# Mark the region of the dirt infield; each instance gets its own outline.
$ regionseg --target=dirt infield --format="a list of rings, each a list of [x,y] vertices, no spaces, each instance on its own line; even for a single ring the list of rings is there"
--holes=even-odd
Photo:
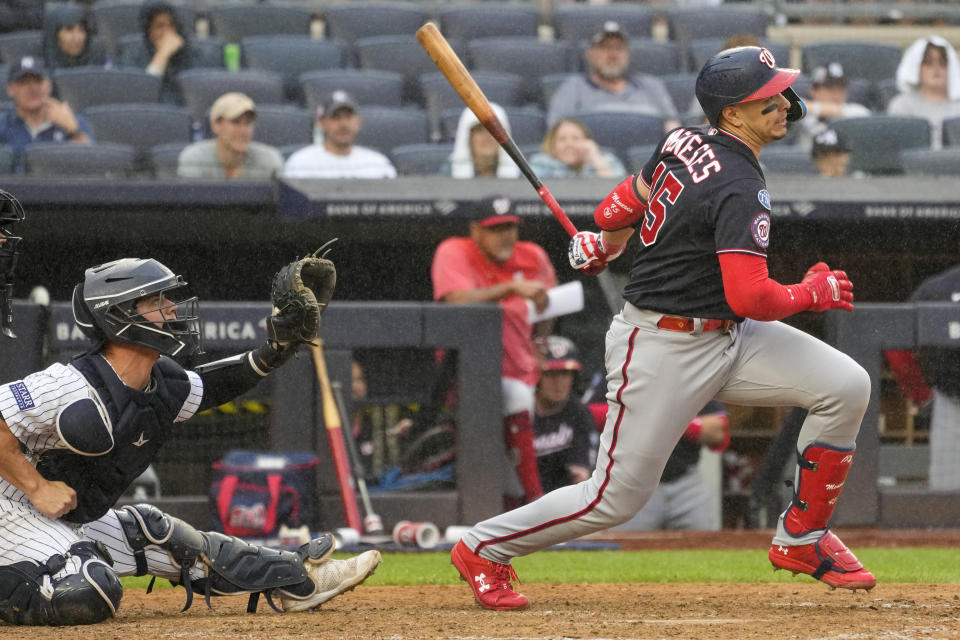
[[[135,591],[126,594],[116,619],[93,627],[21,629],[0,626],[0,638],[81,640],[98,639],[135,640],[202,638],[257,640],[284,640],[290,638],[398,639],[409,638],[464,640],[586,638],[678,639],[693,640],[813,639],[832,640],[870,639],[960,639],[960,585],[881,584],[870,593],[833,591],[822,585],[798,578],[796,584],[735,585],[691,584],[523,585],[523,591],[532,598],[533,606],[524,612],[488,612],[475,606],[466,586],[362,587],[331,602],[315,613],[275,615],[264,603],[256,615],[243,614],[246,598],[217,599],[211,611],[200,600],[186,614],[177,613],[183,602],[183,590],[165,590],[148,595]]]
[[[143,640],[182,639],[273,640],[323,638],[352,640],[407,639],[470,640],[552,640],[560,638],[662,640],[960,640],[960,584],[879,584],[871,593],[835,590],[802,575],[790,583],[762,584],[524,584],[519,587],[534,603],[527,611],[499,613],[477,608],[467,586],[363,586],[324,605],[318,612],[277,615],[262,600],[258,614],[245,615],[246,598],[216,598],[210,610],[199,597],[187,613],[178,613],[184,602],[184,591],[164,589],[148,595],[142,590],[127,590],[116,619],[91,627],[55,628],[15,628],[0,624],[0,638],[35,640]],[[719,532],[606,532],[589,537],[594,540],[616,540],[624,549],[745,548],[763,549],[769,542],[772,531],[729,531]],[[843,539],[856,548],[916,546],[960,547],[960,531],[842,530]]]

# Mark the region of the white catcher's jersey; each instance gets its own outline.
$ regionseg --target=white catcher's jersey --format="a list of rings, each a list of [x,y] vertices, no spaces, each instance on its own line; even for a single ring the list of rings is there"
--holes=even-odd
[[[0,412],[9,429],[25,448],[27,459],[34,463],[36,455],[47,450],[66,447],[58,432],[58,417],[63,409],[73,402],[85,398],[92,398],[100,408],[102,414],[107,415],[101,401],[82,375],[73,366],[56,363],[46,369],[29,375],[23,379],[0,386]],[[196,373],[187,371],[192,386],[190,393],[175,421],[181,423],[194,415],[202,397],[202,382]],[[0,477],[0,497],[19,502],[28,501],[23,493]]]

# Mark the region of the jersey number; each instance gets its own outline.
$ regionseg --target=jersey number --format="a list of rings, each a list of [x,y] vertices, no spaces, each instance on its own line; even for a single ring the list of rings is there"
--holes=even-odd
[[[666,218],[668,205],[674,205],[685,186],[675,177],[672,171],[666,173],[653,196],[648,201],[648,209],[644,221],[640,229],[640,237],[645,247],[649,246],[656,242],[660,230]],[[663,172],[665,166],[661,163],[655,171],[653,185],[657,186],[657,180]]]

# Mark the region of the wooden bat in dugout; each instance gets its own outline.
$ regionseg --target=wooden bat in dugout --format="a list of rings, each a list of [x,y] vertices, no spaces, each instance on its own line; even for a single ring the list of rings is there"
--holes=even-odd
[[[329,441],[347,526],[363,534],[363,526],[358,507],[357,498],[352,482],[352,476],[342,428],[342,423],[327,371],[322,349],[322,340],[316,339],[316,344],[310,344],[310,348],[315,370],[321,393],[323,418]]]
[[[432,23],[427,23],[418,29],[416,33],[417,39],[457,93],[499,144],[514,161],[554,216],[572,238],[577,232],[576,228],[547,188],[533,171],[523,154],[507,132],[484,94],[444,37]]]

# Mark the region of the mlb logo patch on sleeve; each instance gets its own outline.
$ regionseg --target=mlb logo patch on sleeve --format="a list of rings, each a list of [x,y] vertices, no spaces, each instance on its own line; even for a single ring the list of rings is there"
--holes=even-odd
[[[9,385],[11,393],[21,411],[35,407],[34,402],[25,384],[21,381]]]

